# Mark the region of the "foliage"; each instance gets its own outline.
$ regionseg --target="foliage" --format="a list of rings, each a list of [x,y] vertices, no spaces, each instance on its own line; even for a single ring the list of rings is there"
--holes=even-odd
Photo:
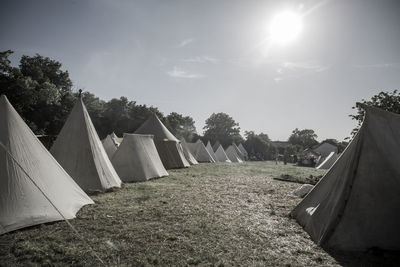
[[[361,99],[361,103],[371,106],[377,107],[381,109],[395,113],[400,114],[400,93],[397,89],[392,92],[381,92],[374,96],[369,100]],[[351,108],[356,110],[356,114],[349,115],[352,119],[357,121],[357,127],[352,130],[351,135],[354,136],[358,131],[363,121],[365,112],[362,108],[356,105]]]
[[[314,130],[308,129],[298,130],[300,129],[296,128],[292,132],[291,136],[289,137],[288,142],[293,145],[297,145],[302,147],[303,149],[311,147],[319,143],[316,139],[318,137],[315,133]]]
[[[218,140],[224,148],[231,144],[234,142],[241,142],[243,139],[240,134],[240,130],[239,123],[235,122],[235,120],[227,114],[222,112],[220,113],[213,113],[205,122],[205,126],[203,127],[204,131],[204,140],[208,140],[212,143],[214,143]]]
[[[196,129],[194,123],[195,123],[193,119],[189,116],[184,116],[175,112],[171,112],[166,118],[166,124],[167,128],[171,131],[171,133],[175,135],[178,139],[183,138],[186,140],[191,140],[196,133]]]
[[[254,160],[269,160],[273,159],[276,152],[276,151],[275,147],[271,144],[271,140],[269,139],[268,135],[263,133],[257,134],[254,133],[254,131],[245,131],[245,137],[246,139],[243,145],[244,145],[245,148],[249,155],[249,159]]]

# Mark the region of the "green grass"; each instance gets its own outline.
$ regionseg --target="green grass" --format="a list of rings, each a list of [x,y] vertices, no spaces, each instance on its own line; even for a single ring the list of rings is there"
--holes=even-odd
[[[291,194],[300,185],[271,179],[286,174],[300,179],[323,174],[323,171],[286,165],[277,165],[273,162],[247,162],[242,164],[201,164],[185,169],[169,170],[171,176],[142,183],[125,184],[121,189],[112,192],[91,196],[97,204],[83,207],[75,219],[70,221],[79,232],[84,241],[77,237],[64,222],[45,224],[6,234],[0,236],[0,266],[52,266],[56,265],[83,266],[100,266],[99,262],[93,255],[88,245],[95,251],[108,266],[164,266],[168,265],[181,266],[193,265],[204,266],[315,266],[319,265],[334,266],[339,264],[337,260],[313,243],[300,226],[293,220],[288,218],[288,213],[300,200]],[[351,262],[352,255],[342,255],[341,262]]]

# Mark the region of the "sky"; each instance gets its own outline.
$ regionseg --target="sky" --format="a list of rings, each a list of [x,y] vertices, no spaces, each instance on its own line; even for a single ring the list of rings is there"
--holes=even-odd
[[[67,1],[49,0],[21,1],[17,0],[7,1],[2,0],[0,11],[0,50],[13,50],[12,62],[16,66],[22,54],[32,56],[37,53],[61,62],[63,70],[68,70],[75,89],[82,88],[105,100],[125,96],[138,103],[157,107],[166,115],[173,111],[193,117],[198,132],[202,134],[205,120],[213,113],[225,112],[240,124],[241,132],[250,131],[267,133],[272,140],[287,140],[293,129],[313,129],[321,140],[328,138],[342,139],[349,136],[356,123],[348,116],[355,113],[352,108],[357,101],[370,98],[381,91],[399,90],[400,78],[400,1],[350,0],[261,1],[249,0],[157,0],[85,0]],[[288,10],[300,15],[302,20],[302,29],[296,39],[287,44],[277,44],[271,41],[269,27],[274,16]]]

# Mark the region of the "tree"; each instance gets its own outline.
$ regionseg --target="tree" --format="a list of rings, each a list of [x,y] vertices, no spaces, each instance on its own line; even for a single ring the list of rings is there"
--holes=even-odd
[[[400,114],[400,93],[397,89],[392,92],[381,92],[374,96],[369,100],[361,99],[361,103],[372,106],[377,107],[381,109],[395,113]],[[356,114],[349,115],[352,119],[357,121],[357,127],[352,130],[351,135],[354,136],[358,131],[361,125],[364,118],[365,113],[363,109],[357,105],[352,107],[352,109],[356,109]]]
[[[243,145],[248,153],[249,154],[249,158],[255,160],[269,160],[273,159],[274,155],[275,155],[276,151],[275,147],[272,144],[267,134],[262,133],[258,134],[255,134],[254,131],[245,131],[245,137],[246,139]]]
[[[296,128],[292,132],[291,136],[289,137],[288,142],[293,145],[298,145],[302,147],[303,149],[311,147],[319,143],[316,139],[318,137],[315,133],[314,130],[308,129],[298,130],[300,129]]]
[[[175,112],[173,112],[166,116],[166,125],[173,135],[175,135],[178,139],[183,138],[186,140],[191,140],[195,133],[196,133],[196,129],[194,123],[195,123],[193,119],[189,116],[184,116]]]
[[[207,140],[214,144],[217,140],[223,145],[221,146],[226,147],[234,142],[240,142],[244,139],[240,135],[240,130],[239,123],[235,122],[235,120],[226,113],[213,113],[205,122],[205,126],[203,127],[204,131],[204,139]]]

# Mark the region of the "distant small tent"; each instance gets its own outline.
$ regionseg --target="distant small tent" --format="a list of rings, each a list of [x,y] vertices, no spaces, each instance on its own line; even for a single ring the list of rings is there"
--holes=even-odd
[[[248,153],[242,144],[241,142],[238,147],[239,150],[241,151],[245,158],[245,160],[248,160]]]
[[[215,163],[215,160],[213,159],[201,140],[199,140],[195,143],[187,143],[188,146],[191,152],[198,162],[205,163]]]
[[[118,149],[113,156],[111,161],[122,181],[126,182],[143,181],[164,176],[168,176],[168,174],[162,163],[153,140],[153,135],[124,134],[123,140]]]
[[[180,139],[184,155],[187,160],[191,165],[195,165],[199,163],[198,162],[191,152],[184,138]]]
[[[399,163],[400,139],[400,115],[385,111],[369,106],[359,104],[365,111],[365,116],[361,128],[340,157],[308,195],[294,209],[291,214],[304,228],[318,245],[328,248],[345,251],[364,251],[371,248],[389,250],[400,250],[400,218],[399,214],[400,200],[400,167]]]
[[[66,219],[72,219],[80,208],[87,204],[93,204],[93,202],[81,189],[56,161],[29,128],[8,101],[5,95],[0,95],[0,141],[3,146],[0,147],[0,235],[5,233],[33,225],[54,221],[63,220],[61,216],[39,190],[46,195]],[[29,176],[40,189],[40,190],[31,182]],[[28,172],[28,178],[24,171]]]
[[[237,153],[236,150],[233,145],[230,145],[225,151],[225,152],[227,156],[230,160],[231,162],[236,163],[242,163],[243,161]]]
[[[316,169],[327,169],[331,168],[331,167],[335,162],[338,158],[339,156],[340,155],[334,152],[331,152],[327,158],[326,156],[326,158],[321,164],[316,167]]]
[[[312,150],[320,155],[324,159],[332,152],[338,153],[338,149],[337,146],[331,144],[326,142],[324,142],[322,143],[317,145],[312,148]]]
[[[54,143],[50,151],[53,156],[83,190],[88,191],[103,191],[110,188],[121,186],[121,181],[114,169],[107,155],[94,127],[81,97],[79,98],[57,138]]]
[[[180,168],[189,167],[190,165],[186,159],[184,155],[183,149],[181,145],[179,140],[166,128],[155,114],[152,114],[135,132],[135,134],[149,134],[154,135],[154,142],[161,159],[166,169]]]
[[[245,157],[244,155],[240,150],[237,145],[236,145],[233,141],[232,146],[235,150],[235,151],[239,158],[243,161],[245,161]]]
[[[105,139],[102,140],[102,142],[104,149],[106,152],[109,158],[110,160],[114,154],[117,150],[117,146],[115,142],[113,140],[111,136],[112,135],[107,135]]]
[[[214,143],[213,148],[214,153],[216,150],[217,152],[217,150],[221,144],[220,143],[218,140]]]
[[[214,161],[217,162],[217,160],[213,149],[211,145],[210,141],[208,141],[206,147],[207,150]]]
[[[231,163],[231,161],[227,156],[222,146],[220,144],[215,153],[216,158],[218,162],[224,162]]]

